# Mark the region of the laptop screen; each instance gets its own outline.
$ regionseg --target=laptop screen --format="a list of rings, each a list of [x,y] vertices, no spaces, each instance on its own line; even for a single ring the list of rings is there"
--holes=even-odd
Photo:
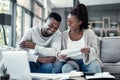
[[[10,74],[10,78],[12,79],[23,80],[31,80],[30,70],[28,61],[27,52],[25,51],[4,51],[2,52],[4,64],[7,68],[7,72]]]

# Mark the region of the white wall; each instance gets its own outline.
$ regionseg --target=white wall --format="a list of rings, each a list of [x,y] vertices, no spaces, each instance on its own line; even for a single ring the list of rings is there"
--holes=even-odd
[[[53,2],[54,6],[52,7],[60,7],[58,8],[65,7],[72,7],[73,5],[73,0],[50,0],[52,4]]]
[[[82,3],[86,5],[95,5],[108,4],[116,3],[120,3],[120,0],[79,0],[81,4]],[[68,7],[73,7],[73,0],[49,0],[55,5],[53,6],[57,8]]]
[[[108,4],[116,3],[120,3],[120,0],[79,0],[81,4],[82,3],[86,5],[95,5]]]

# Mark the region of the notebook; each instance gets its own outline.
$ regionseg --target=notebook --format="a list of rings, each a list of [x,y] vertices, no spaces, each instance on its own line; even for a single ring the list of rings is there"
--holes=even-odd
[[[7,71],[10,75],[10,77],[12,80],[16,79],[14,80],[32,80],[31,77],[29,65],[28,61],[27,52],[25,51],[3,51],[2,53],[4,65],[7,67]]]

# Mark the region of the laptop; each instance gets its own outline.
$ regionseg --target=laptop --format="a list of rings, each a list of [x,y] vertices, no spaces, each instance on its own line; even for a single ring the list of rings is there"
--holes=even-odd
[[[30,69],[28,61],[27,52],[25,51],[3,51],[2,53],[4,65],[7,67],[7,71],[10,75],[10,80],[48,80],[52,79],[50,80],[57,79],[58,80],[61,76],[61,74],[56,74],[42,73],[30,73]]]
[[[30,72],[30,69],[28,61],[27,52],[25,51],[3,51],[2,53],[4,65],[7,67],[7,71],[10,75],[10,79],[15,80],[32,80]]]

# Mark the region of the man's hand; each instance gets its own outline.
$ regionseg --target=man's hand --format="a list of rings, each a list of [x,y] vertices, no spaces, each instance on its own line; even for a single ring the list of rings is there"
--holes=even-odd
[[[21,42],[20,47],[25,48],[34,49],[35,48],[35,44],[32,42],[28,40]]]
[[[51,57],[53,56],[49,57],[51,56],[47,57],[40,57],[40,55],[37,59],[37,62],[46,63],[54,63],[56,61],[56,57]]]

